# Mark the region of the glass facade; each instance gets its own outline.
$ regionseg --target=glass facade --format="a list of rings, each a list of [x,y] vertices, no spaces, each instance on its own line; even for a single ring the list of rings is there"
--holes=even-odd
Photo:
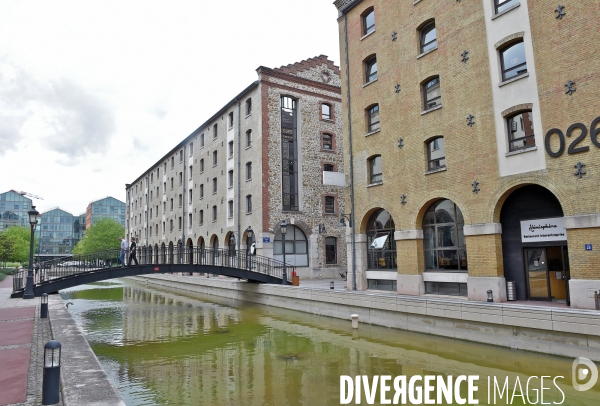
[[[88,205],[86,215],[86,229],[91,227],[97,218],[112,218],[124,227],[125,227],[125,222],[126,204],[112,197],[108,197],[92,202]]]
[[[10,191],[0,194],[0,231],[4,230],[12,226],[24,226],[29,228],[30,226],[27,212],[31,209],[32,205],[31,199],[25,197],[13,191]]]
[[[36,232],[38,235],[38,249],[41,256],[59,255],[63,254],[70,255],[73,248],[79,240],[79,231],[78,229],[81,216],[75,216],[59,208],[56,208],[41,214]]]

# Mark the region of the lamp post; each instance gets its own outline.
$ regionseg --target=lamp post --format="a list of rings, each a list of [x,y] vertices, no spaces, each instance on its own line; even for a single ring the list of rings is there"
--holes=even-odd
[[[37,223],[37,217],[39,213],[33,205],[32,208],[28,213],[30,226],[31,227],[30,244],[29,267],[26,282],[26,287],[23,295],[23,299],[30,299],[34,298],[33,285],[33,254],[34,234]]]
[[[249,256],[253,254],[251,251],[251,246],[254,232],[253,231],[250,225],[246,230],[247,237],[246,246],[246,265],[248,269],[251,269],[251,265],[249,260]]]
[[[285,236],[287,231],[287,223],[284,219],[284,221],[282,221],[280,226],[282,237],[283,262],[282,277],[282,285],[287,285],[287,279],[286,258]]]
[[[352,230],[352,290],[356,290],[356,263],[354,234],[354,230]],[[342,214],[340,221],[340,227],[346,227],[345,219],[348,218],[348,226],[353,229],[353,224],[352,220],[353,216],[353,213],[347,214]]]

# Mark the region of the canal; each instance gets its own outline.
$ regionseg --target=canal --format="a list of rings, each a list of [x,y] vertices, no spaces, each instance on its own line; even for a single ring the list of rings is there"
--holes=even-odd
[[[62,298],[74,303],[69,309],[126,405],[340,405],[340,376],[366,375],[371,385],[375,376],[389,375],[391,388],[385,398],[392,400],[395,393],[392,380],[399,376],[438,376],[444,379],[460,375],[477,376],[475,397],[480,404],[519,405],[537,404],[600,405],[600,385],[583,392],[574,390],[572,379],[573,359],[557,357],[361,324],[355,331],[347,321],[208,296],[154,289],[130,281],[114,280],[61,291]],[[458,399],[468,397],[467,383],[462,382]],[[361,391],[361,404],[368,404],[363,387]],[[373,404],[382,404],[378,390]],[[435,387],[429,396],[436,400]]]

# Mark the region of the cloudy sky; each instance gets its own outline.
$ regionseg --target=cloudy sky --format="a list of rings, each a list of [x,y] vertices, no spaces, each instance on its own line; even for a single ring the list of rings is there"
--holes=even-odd
[[[337,13],[332,0],[220,0],[166,1],[56,0],[52,1],[0,0],[0,193],[13,189],[41,196],[44,200],[32,199],[40,212],[58,206],[76,215],[84,212],[89,202],[109,195],[125,201],[124,185],[131,182],[254,80],[258,66],[278,67],[324,53],[339,66]]]

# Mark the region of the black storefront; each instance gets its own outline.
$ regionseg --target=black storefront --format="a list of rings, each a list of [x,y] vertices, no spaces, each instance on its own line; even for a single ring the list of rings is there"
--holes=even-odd
[[[569,304],[568,286],[569,274],[569,267],[566,234],[562,237],[554,237],[554,241],[540,241],[536,239],[524,241],[520,222],[529,220],[558,219],[563,218],[563,211],[559,201],[549,190],[537,185],[528,185],[515,190],[510,194],[504,203],[501,211],[500,220],[502,227],[502,244],[504,267],[504,274],[507,281],[516,281],[517,300],[547,300],[564,301]],[[544,220],[536,223],[545,224]]]

